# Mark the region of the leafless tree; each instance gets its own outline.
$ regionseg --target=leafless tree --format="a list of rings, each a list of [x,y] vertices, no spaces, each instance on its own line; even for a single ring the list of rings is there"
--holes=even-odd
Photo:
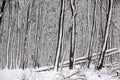
[[[119,11],[120,2],[119,0],[115,0],[113,4],[114,4],[114,9],[112,9],[112,13],[111,26],[109,30],[107,26],[108,26],[110,15],[109,7],[108,7],[111,1],[109,0],[87,0],[88,2],[84,0],[0,0],[0,15],[0,28],[0,56],[1,60],[0,61],[0,68],[5,68],[5,66],[8,68],[25,68],[30,67],[31,64],[33,68],[34,68],[47,65],[49,60],[48,60],[51,55],[51,60],[50,65],[53,65],[56,71],[58,70],[59,64],[61,61],[61,68],[64,67],[64,62],[68,60],[67,66],[70,62],[69,68],[74,70],[75,58],[79,58],[84,56],[88,56],[88,62],[87,67],[91,62],[95,63],[92,60],[92,53],[97,53],[99,52],[104,53],[105,48],[101,51],[102,48],[107,45],[107,48],[120,47],[119,40],[120,40],[118,31],[120,31],[119,26],[119,16],[120,12]],[[108,30],[110,33],[108,39],[109,40],[105,40],[105,32],[107,36]],[[54,65],[54,64],[53,60],[55,59],[56,64]],[[106,18],[106,13],[107,15],[107,21]],[[98,60],[99,62],[103,60],[101,59],[102,60]],[[101,53],[101,58],[103,55]],[[107,1],[107,5],[106,4]]]
[[[104,40],[103,45],[100,56],[98,63],[97,69],[101,69],[103,66],[104,59],[106,48],[107,50],[107,42],[109,31],[110,24],[111,20],[112,10],[113,0],[109,0],[107,4],[108,4],[108,8],[107,12],[108,10],[107,15],[107,19],[105,29]]]
[[[90,40],[88,48],[88,53],[87,51],[88,57],[88,65],[87,65],[89,69],[90,65],[93,51],[92,50],[93,44],[94,38],[93,40],[94,37],[96,24],[96,17],[97,5],[97,0],[94,0],[94,7],[93,18],[93,22],[91,34]],[[88,2],[88,4],[89,4],[89,3]]]
[[[75,0],[70,0],[70,4],[72,13],[72,23],[71,34],[71,38],[70,45],[71,43],[70,48],[70,60],[69,69],[73,69],[75,66],[75,48],[76,34],[76,5]]]
[[[59,28],[58,37],[58,41],[56,53],[56,58],[55,56],[56,60],[55,58],[54,70],[57,71],[59,66],[60,57],[61,53],[62,45],[63,31],[64,18],[65,4],[65,0],[61,0],[61,9],[59,23]]]
[[[4,9],[6,2],[6,0],[3,0],[3,1],[0,13],[0,23],[1,25],[2,18],[3,12],[4,14]]]

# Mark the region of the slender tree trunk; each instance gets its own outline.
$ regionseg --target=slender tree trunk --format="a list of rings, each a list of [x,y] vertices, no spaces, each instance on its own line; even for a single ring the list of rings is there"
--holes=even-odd
[[[39,33],[39,25],[40,27],[39,23],[40,13],[40,4],[39,6],[40,2],[39,0],[37,5],[38,5],[37,13],[36,14],[38,18],[37,17],[37,22],[36,35],[36,40],[35,53],[34,51],[35,55],[35,63],[33,64],[35,64],[34,68],[38,67],[38,47],[39,43],[38,45],[39,39],[38,35]]]
[[[102,23],[103,19],[102,17],[103,15],[102,16],[103,11],[102,10],[103,0],[101,0],[100,9],[101,18],[100,27],[101,25],[100,31],[101,35],[100,33],[101,37],[101,39],[103,39],[104,36],[103,33],[103,21]],[[101,41],[101,45],[102,43],[103,45],[103,40]],[[102,49],[102,45],[100,47],[100,49]]]
[[[9,50],[10,40],[11,28],[9,30],[8,40],[7,47],[7,59],[6,68],[8,68],[9,62]]]
[[[92,46],[93,48],[94,35],[96,23],[96,14],[97,4],[97,0],[95,0],[94,3],[94,9],[93,20],[93,24],[91,34],[90,41],[87,54],[88,54],[88,63],[87,67],[89,68],[90,66],[92,55]]]
[[[10,53],[10,69],[12,69],[14,65],[13,61],[14,59],[13,54],[14,56],[13,52],[14,54],[14,46],[13,48],[14,44],[14,38],[15,37],[11,36],[11,44],[10,48],[11,46],[10,50],[11,48]]]
[[[6,68],[9,68],[9,51],[11,38],[11,19],[12,21],[11,17],[11,13],[12,9],[11,11],[10,0],[9,3],[9,21],[8,28],[9,32],[8,30],[8,36],[7,49],[7,59]]]
[[[63,34],[63,30],[64,18],[65,4],[65,0],[61,0],[61,10],[60,15],[59,26],[58,39],[58,43],[57,48],[56,55],[55,59],[56,57],[54,67],[54,71],[58,71],[59,64],[61,52],[62,46],[62,42]]]
[[[16,16],[16,20],[17,20],[16,24],[17,28],[17,49],[15,62],[16,63],[15,66],[17,69],[19,67],[19,63],[18,65],[20,57],[20,52],[19,54],[20,50],[20,37],[19,24],[19,16],[18,18],[19,14],[18,16],[19,3],[18,0],[16,0],[16,6],[17,4],[16,12],[17,10]]]
[[[3,1],[0,13],[0,25],[1,25],[3,13],[4,13],[5,3],[6,5],[6,0],[3,0]]]
[[[64,61],[66,57],[67,50],[65,50],[65,52],[63,54],[62,61],[61,62],[60,71],[62,71]]]
[[[107,49],[107,42],[109,30],[111,20],[112,10],[113,0],[109,0],[108,11],[107,17],[106,26],[105,25],[106,29],[105,27],[105,33],[103,45],[100,56],[98,63],[97,69],[101,69],[103,67],[103,63],[106,49]]]
[[[23,70],[25,68],[26,62],[26,58],[28,58],[27,53],[27,45],[28,41],[27,43],[28,39],[28,35],[29,25],[29,17],[30,7],[30,3],[28,6],[27,13],[27,17],[26,28],[24,41],[24,48],[23,61]]]
[[[15,67],[18,68],[19,66],[18,62],[20,58],[20,47],[19,49],[20,45],[20,38],[19,31],[17,31],[18,38],[17,41],[18,39],[17,44],[17,51],[16,55],[17,54],[16,59],[15,63],[16,61]]]
[[[22,57],[23,53],[23,47],[22,49],[23,43],[23,36],[21,32],[20,35],[20,45],[21,43],[20,48],[20,53],[19,51],[20,55],[19,57],[20,57],[18,65],[19,65],[19,68],[21,68],[23,63]]]
[[[70,47],[71,45],[70,50],[70,60],[69,69],[73,69],[75,66],[75,47],[76,33],[76,7],[75,0],[70,0],[71,9],[72,13],[72,24],[71,37],[71,43]]]

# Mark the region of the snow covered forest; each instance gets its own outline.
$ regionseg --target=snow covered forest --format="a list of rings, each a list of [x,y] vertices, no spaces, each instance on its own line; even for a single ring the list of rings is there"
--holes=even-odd
[[[0,74],[0,78],[7,73],[12,75],[12,79],[7,78],[2,80],[120,80],[120,76],[120,37],[120,0],[0,0],[0,70],[1,68]],[[33,77],[26,78],[22,78],[13,78],[14,76],[11,73],[19,75],[18,77],[23,73],[27,76],[30,75]],[[40,77],[39,75],[44,75],[44,77],[51,77],[49,74],[52,74],[52,79],[51,78],[45,79]],[[55,73],[60,76],[57,79],[53,78]],[[105,78],[100,78],[104,73],[107,77]],[[69,78],[74,75],[76,77],[73,79]],[[77,75],[81,77],[81,73],[83,77],[79,79]],[[95,77],[89,79],[93,74]],[[113,77],[114,73],[117,77]],[[74,69],[76,71],[70,71]],[[99,78],[94,78],[97,76]],[[66,72],[66,68],[68,68],[67,70]],[[67,73],[67,78],[66,76]],[[6,76],[9,77],[11,76]]]

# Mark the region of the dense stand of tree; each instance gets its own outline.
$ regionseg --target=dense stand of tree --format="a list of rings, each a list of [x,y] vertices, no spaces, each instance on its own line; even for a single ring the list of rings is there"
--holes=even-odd
[[[57,71],[59,67],[60,66],[62,67],[64,61],[69,61],[69,69],[73,69],[75,66],[74,67],[75,62],[75,58],[78,58],[84,56],[88,56],[88,62],[87,66],[89,67],[91,62],[92,57],[92,53],[95,53],[100,52],[100,54],[97,66],[98,66],[98,69],[101,69],[103,65],[104,57],[106,49],[111,48],[118,47],[119,49],[120,45],[119,43],[120,37],[119,39],[120,33],[119,34],[120,29],[119,27],[120,23],[119,14],[120,1],[118,0],[107,0],[107,2],[103,0],[1,0],[0,3],[0,67],[3,68],[23,68],[32,67],[34,68],[43,66],[47,65],[50,66],[54,64],[54,70]],[[60,61],[62,64],[60,65]],[[111,7],[114,6],[114,8]]]

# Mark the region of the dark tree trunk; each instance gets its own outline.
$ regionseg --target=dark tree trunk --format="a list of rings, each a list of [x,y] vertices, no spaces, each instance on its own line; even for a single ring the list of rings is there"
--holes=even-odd
[[[109,30],[111,20],[112,10],[113,0],[109,0],[108,9],[107,15],[107,19],[105,28],[105,32],[103,45],[100,55],[100,57],[98,63],[97,69],[101,69],[103,66],[104,59],[106,48],[107,50],[107,42]]]
[[[69,69],[73,69],[75,66],[75,48],[76,34],[76,7],[75,0],[70,0],[71,5],[70,3],[71,7],[72,15],[72,26],[71,30],[72,28],[71,33],[71,41],[70,44],[71,42],[70,47],[70,62]]]
[[[54,70],[57,71],[58,71],[59,64],[61,53],[62,45],[63,31],[64,18],[65,4],[65,0],[61,0],[61,9],[59,23],[59,28],[58,37],[58,41],[56,53],[55,61],[54,66]]]
[[[94,11],[93,20],[93,24],[91,34],[90,41],[87,54],[88,54],[88,63],[87,67],[89,68],[90,66],[92,55],[92,50],[94,38],[93,40],[94,36],[94,35],[96,24],[96,14],[97,4],[97,0],[95,0],[94,3]]]
[[[4,9],[6,1],[7,0],[4,0],[2,4],[1,10],[0,13],[0,24],[1,26],[2,16],[4,12]]]

